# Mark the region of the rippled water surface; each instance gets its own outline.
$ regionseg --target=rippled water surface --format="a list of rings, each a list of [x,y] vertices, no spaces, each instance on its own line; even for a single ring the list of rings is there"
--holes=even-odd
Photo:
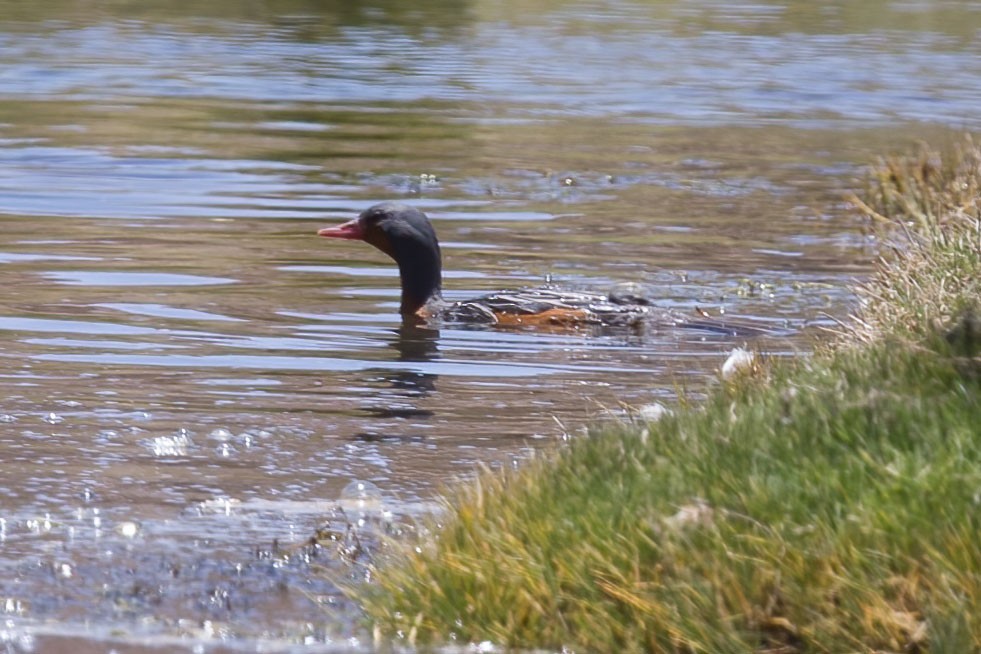
[[[317,239],[317,228],[347,220],[377,200],[399,199],[429,213],[443,242],[448,299],[543,282],[598,291],[633,283],[661,307],[746,317],[779,334],[752,344],[779,356],[808,351],[815,334],[849,312],[848,283],[867,272],[874,251],[842,199],[876,155],[905,150],[917,139],[943,140],[981,123],[981,13],[973,2],[463,2],[212,2],[179,12],[172,3],[4,3],[0,15],[0,415],[0,640],[12,651],[141,651],[203,647],[213,650],[356,649],[371,645],[333,580],[360,575],[346,560],[363,558],[360,539],[431,511],[439,489],[481,466],[511,465],[598,420],[622,417],[633,407],[702,393],[739,339],[683,330],[544,332],[449,325],[405,328],[398,317],[397,272],[384,256],[362,243]],[[317,533],[328,547],[304,546]]]

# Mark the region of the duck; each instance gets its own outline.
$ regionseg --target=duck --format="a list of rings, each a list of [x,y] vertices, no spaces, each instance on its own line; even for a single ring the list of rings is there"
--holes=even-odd
[[[565,289],[552,284],[531,288],[501,292],[456,302],[445,301],[442,296],[442,256],[436,232],[426,214],[417,208],[397,202],[383,202],[367,208],[354,219],[339,225],[320,229],[317,235],[326,238],[364,241],[389,256],[398,265],[401,289],[400,312],[404,320],[417,323],[433,321],[488,324],[503,327],[541,326],[576,329],[589,326],[634,327],[653,325],[695,328],[717,333],[739,335],[744,332],[739,327],[703,316],[693,319],[673,311],[653,306],[648,299],[628,290],[606,294]]]

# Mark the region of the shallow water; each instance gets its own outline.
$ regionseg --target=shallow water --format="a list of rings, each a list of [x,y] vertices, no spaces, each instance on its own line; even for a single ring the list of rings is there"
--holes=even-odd
[[[371,647],[332,579],[361,573],[345,561],[363,556],[349,523],[371,534],[430,511],[439,489],[481,466],[513,465],[537,448],[552,446],[592,421],[624,417],[630,407],[702,393],[738,339],[682,330],[551,332],[470,328],[407,329],[399,325],[397,275],[385,257],[363,244],[317,239],[317,228],[348,219],[375,201],[399,198],[428,212],[442,238],[448,299],[552,281],[596,291],[636,283],[661,307],[746,317],[781,334],[754,344],[778,356],[808,351],[816,334],[849,311],[848,283],[867,272],[874,250],[842,198],[876,154],[906,150],[918,138],[942,141],[981,122],[981,14],[972,3],[632,2],[533,3],[421,2],[316,3],[285,1],[246,4],[219,2],[179,14],[170,3],[48,3],[7,7],[0,23],[0,280],[0,467],[0,607],[6,614],[0,640],[11,651],[165,650],[352,649]],[[302,546],[320,529],[337,541],[321,549]]]

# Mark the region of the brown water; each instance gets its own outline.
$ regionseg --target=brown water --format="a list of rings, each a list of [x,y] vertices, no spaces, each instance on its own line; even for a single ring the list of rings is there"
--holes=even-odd
[[[347,219],[375,201],[399,198],[429,212],[443,241],[448,299],[553,281],[594,291],[635,282],[660,306],[745,316],[782,333],[759,344],[778,356],[807,351],[817,330],[848,312],[847,283],[867,272],[873,250],[841,199],[876,154],[905,150],[916,138],[941,139],[981,123],[981,14],[972,2],[468,2],[215,2],[181,13],[170,3],[0,3],[0,413],[0,641],[7,651],[252,651],[369,649],[370,641],[330,579],[360,574],[343,559],[360,556],[348,524],[370,533],[432,510],[435,492],[481,465],[509,465],[625,408],[701,394],[738,339],[682,331],[549,333],[454,327],[407,330],[400,327],[396,271],[383,256],[361,243],[318,240],[317,228]],[[338,537],[337,546],[319,549],[302,546],[319,528]]]

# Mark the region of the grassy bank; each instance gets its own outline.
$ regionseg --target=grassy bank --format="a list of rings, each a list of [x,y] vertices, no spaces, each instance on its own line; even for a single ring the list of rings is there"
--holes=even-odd
[[[426,542],[396,544],[376,575],[379,583],[361,591],[367,613],[381,632],[421,642],[488,641],[507,646],[596,651],[712,652],[978,651],[981,647],[981,403],[981,233],[979,227],[981,152],[968,141],[944,157],[931,152],[880,163],[857,203],[889,245],[876,275],[861,292],[862,308],[834,347],[812,358],[776,367],[767,377],[719,388],[703,406],[674,413],[653,424],[600,428],[561,451],[508,473],[486,473],[450,498],[445,524]]]

